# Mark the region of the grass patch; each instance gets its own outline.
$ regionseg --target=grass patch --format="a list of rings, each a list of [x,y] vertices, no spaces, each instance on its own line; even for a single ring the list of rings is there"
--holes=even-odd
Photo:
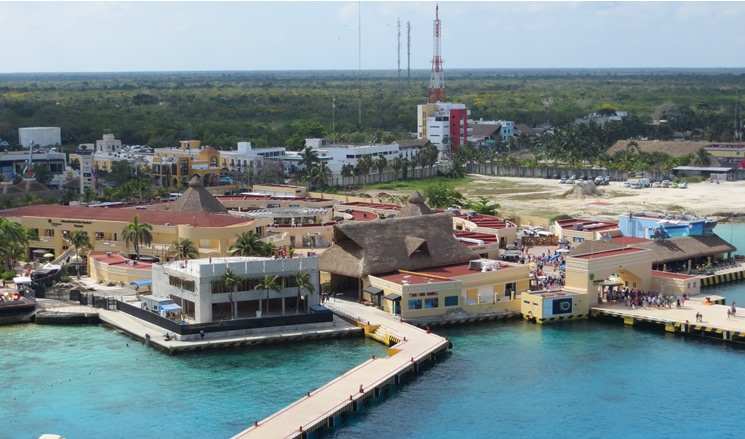
[[[388,183],[376,184],[370,184],[358,187],[362,190],[369,191],[417,191],[421,192],[426,187],[432,184],[438,183],[442,183],[451,188],[457,189],[458,186],[467,186],[472,179],[468,178],[454,179],[443,177],[432,177],[432,178],[413,180],[400,180]]]

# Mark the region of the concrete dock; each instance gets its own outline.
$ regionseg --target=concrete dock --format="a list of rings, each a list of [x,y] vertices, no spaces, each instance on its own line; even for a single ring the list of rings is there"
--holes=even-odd
[[[352,302],[340,301],[325,304],[337,314],[358,322],[370,336],[382,340],[387,340],[393,345],[385,358],[372,358],[318,389],[308,392],[293,404],[256,423],[233,438],[259,437],[264,438],[302,438],[308,433],[324,427],[333,427],[336,417],[346,412],[358,410],[364,401],[379,396],[380,392],[390,385],[399,383],[403,375],[419,371],[420,364],[434,361],[437,355],[450,347],[450,343],[447,339],[411,325],[401,322],[396,318],[369,307]]]
[[[61,321],[69,320],[79,316],[81,323],[90,322],[92,318],[97,317],[100,322],[113,327],[140,341],[148,343],[158,349],[170,354],[209,349],[233,348],[264,344],[338,338],[349,336],[362,337],[364,333],[363,329],[340,318],[335,318],[333,323],[296,326],[287,326],[267,328],[260,331],[251,331],[241,335],[223,336],[218,333],[207,333],[204,339],[190,340],[180,340],[176,338],[165,339],[167,331],[160,327],[148,323],[123,312],[83,306],[63,306],[52,308],[48,308],[36,316],[48,321],[56,314]]]
[[[706,295],[702,294],[692,299],[687,300],[682,306],[667,308],[650,307],[646,308],[638,307],[634,309],[628,307],[623,303],[606,303],[592,307],[590,311],[590,318],[599,318],[622,319],[625,325],[662,325],[666,332],[697,336],[738,343],[745,343],[745,308],[736,308],[735,315],[727,315],[732,305],[723,305],[721,298],[711,297],[711,302],[705,301]],[[697,313],[701,315],[700,321],[695,320]]]

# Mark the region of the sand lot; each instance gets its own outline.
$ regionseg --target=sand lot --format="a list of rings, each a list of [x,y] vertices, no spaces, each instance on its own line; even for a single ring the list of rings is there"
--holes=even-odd
[[[689,184],[687,189],[673,188],[655,188],[633,189],[623,187],[622,182],[613,182],[607,186],[596,186],[596,192],[592,193],[594,184],[585,183],[593,187],[583,189],[586,194],[575,185],[559,184],[557,180],[513,177],[498,177],[479,175],[469,175],[475,180],[467,186],[459,189],[469,200],[482,196],[489,197],[501,205],[500,215],[530,215],[549,217],[561,214],[574,214],[578,216],[602,216],[614,217],[630,211],[656,213],[664,212],[677,213],[684,211],[700,216],[709,216],[717,214],[729,216],[733,213],[745,213],[745,181],[727,182],[719,184],[706,182]]]

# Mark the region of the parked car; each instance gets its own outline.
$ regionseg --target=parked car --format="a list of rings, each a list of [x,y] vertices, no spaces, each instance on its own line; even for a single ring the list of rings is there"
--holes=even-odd
[[[558,182],[560,183],[558,184],[566,184],[567,180],[565,177],[560,178]]]
[[[219,181],[221,185],[222,184],[232,184],[234,181],[232,177],[228,176],[223,176],[225,177],[221,177]]]

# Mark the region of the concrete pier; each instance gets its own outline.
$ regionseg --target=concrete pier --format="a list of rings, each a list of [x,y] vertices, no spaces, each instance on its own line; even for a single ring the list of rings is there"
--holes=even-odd
[[[382,389],[390,385],[399,383],[403,375],[418,372],[420,364],[433,361],[437,355],[450,347],[450,343],[447,339],[411,325],[401,322],[394,317],[380,312],[373,308],[350,302],[334,302],[325,304],[336,313],[361,325],[369,336],[392,345],[386,358],[372,358],[318,389],[310,391],[291,405],[260,421],[233,437],[238,438],[260,437],[265,438],[303,438],[308,433],[324,427],[330,427],[334,425],[336,417],[346,412],[358,410],[363,402],[379,395]]]
[[[663,307],[629,308],[622,303],[596,305],[591,308],[590,314],[591,318],[601,318],[620,319],[625,324],[630,326],[639,325],[659,325],[667,332],[708,338],[738,343],[745,343],[745,308],[736,308],[736,312],[733,316],[728,313],[732,306],[723,304],[723,298],[715,296],[710,296],[711,301],[706,302],[704,294],[693,299],[688,299],[680,308],[674,305],[670,308]],[[695,318],[697,314],[701,315],[700,321]]]

